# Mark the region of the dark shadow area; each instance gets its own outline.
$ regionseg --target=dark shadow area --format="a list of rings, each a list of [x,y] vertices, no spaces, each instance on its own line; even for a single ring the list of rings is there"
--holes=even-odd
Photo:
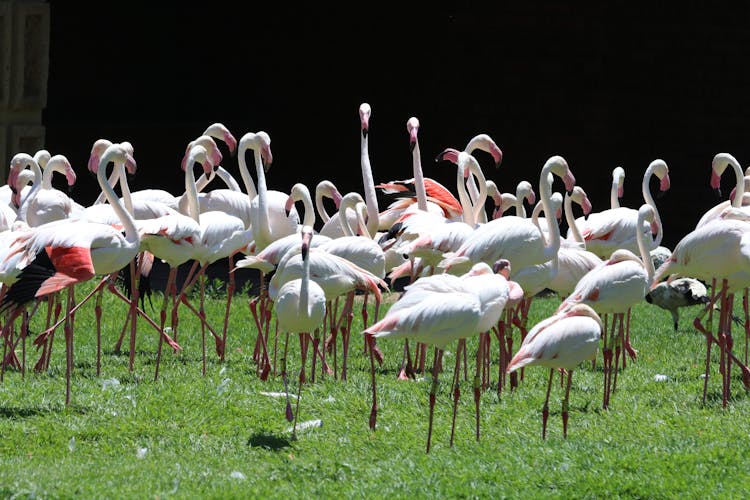
[[[256,433],[249,438],[247,444],[252,447],[262,447],[274,451],[278,451],[288,447],[292,444],[290,438],[264,433]]]

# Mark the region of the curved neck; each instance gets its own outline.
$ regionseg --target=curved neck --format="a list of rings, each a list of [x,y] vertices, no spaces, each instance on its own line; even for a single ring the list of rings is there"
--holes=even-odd
[[[315,213],[312,202],[309,190],[305,186],[304,188],[298,187],[298,191],[297,195],[295,199],[303,203],[304,210],[303,225],[306,226],[314,227],[315,221]]]
[[[52,189],[52,179],[54,172],[58,172],[65,173],[61,170],[59,170],[56,166],[52,165],[45,168],[42,174],[42,189]]]
[[[129,211],[125,209],[106,177],[106,167],[109,162],[104,155],[97,171],[97,179],[104,195],[114,211],[123,224],[126,239],[129,243],[137,245],[140,240],[133,217]],[[121,167],[124,171],[124,164],[115,162],[114,169],[112,177],[119,176],[121,189],[125,192],[125,190],[129,191],[127,183],[127,177],[124,172],[117,172]]]
[[[185,195],[188,201],[188,215],[200,224],[200,212],[198,198],[198,192],[194,175],[192,164],[185,164]]]
[[[416,141],[412,151],[414,181],[418,210],[427,211],[427,200],[424,179],[421,162],[421,157],[419,145],[419,141]]]
[[[736,178],[735,195],[731,202],[732,206],[738,208],[742,206],[743,197],[745,192],[744,174],[739,164],[735,161],[730,160],[729,164],[731,165],[734,171]]]
[[[17,218],[22,221],[27,222],[27,215],[30,204],[36,197],[40,189],[42,188],[43,176],[40,166],[34,159],[28,161],[28,165],[33,173],[33,185],[27,194],[23,199],[19,208]],[[20,185],[19,188],[23,188]]]
[[[585,246],[585,242],[575,221],[572,211],[572,200],[569,194],[566,192],[564,196],[564,211],[567,224],[570,230],[574,240],[578,243]]]
[[[327,212],[324,204],[323,197],[324,199],[324,194],[322,189],[316,189],[315,207],[320,218],[324,225],[326,223],[330,220],[330,216]]]
[[[248,169],[246,162],[245,155],[246,148],[242,150],[238,152],[238,163],[241,177],[245,186],[245,188],[250,200],[254,199],[257,194],[256,188]]]
[[[473,228],[476,224],[476,221],[474,217],[474,209],[466,189],[465,178],[465,167],[458,166],[457,171],[457,191],[460,203],[461,203],[463,216],[463,221]]]
[[[637,221],[636,239],[642,261],[647,274],[648,288],[651,286],[655,272],[649,251],[646,244],[644,231],[641,230],[645,221],[639,210],[639,215]],[[661,227],[659,227],[659,232],[661,232]],[[657,244],[652,246],[655,247],[659,245]]]
[[[368,141],[369,134],[360,134],[361,140],[361,166],[364,192],[364,196],[367,208],[368,219],[367,220],[367,229],[370,234],[376,234],[379,226],[379,211],[377,199],[369,156]]]
[[[202,192],[205,187],[213,180],[214,175],[219,177],[231,191],[241,192],[240,186],[230,173],[220,166],[215,168],[213,175],[207,176],[203,172],[196,182],[196,188],[198,192]]]
[[[256,169],[257,181],[258,216],[257,221],[259,227],[254,227],[253,231],[256,236],[256,243],[258,243],[258,248],[262,249],[272,241],[272,237],[269,225],[269,214],[267,198],[267,190],[264,166],[259,148],[253,149]]]
[[[650,190],[650,180],[653,175],[653,169],[650,165],[646,171],[642,183],[642,194],[645,202],[653,207],[655,220],[658,225],[658,232],[656,237],[654,240],[654,247],[660,245],[663,237],[663,229],[659,213]]]
[[[555,217],[555,213],[551,201],[551,197],[552,183],[549,175],[551,171],[552,165],[545,164],[540,175],[539,187],[540,197],[548,227],[550,237],[550,241],[545,243],[545,257],[549,260],[556,258],[560,245],[560,231]]]
[[[619,197],[619,183],[618,179],[613,177],[611,189],[610,194],[610,208],[620,208]]]

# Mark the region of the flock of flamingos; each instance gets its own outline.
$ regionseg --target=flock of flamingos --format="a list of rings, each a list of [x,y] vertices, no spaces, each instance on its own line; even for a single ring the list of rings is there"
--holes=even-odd
[[[457,342],[453,378],[454,423],[467,338],[478,335],[474,388],[476,435],[479,440],[479,395],[489,385],[491,338],[498,339],[497,390],[516,386],[523,367],[538,365],[550,368],[542,425],[546,437],[550,390],[555,371],[567,376],[562,411],[563,435],[567,435],[568,405],[572,373],[585,360],[595,360],[601,347],[604,373],[603,408],[607,409],[620,367],[637,355],[629,341],[629,309],[646,298],[671,310],[677,327],[677,305],[664,305],[663,298],[706,303],[693,323],[706,337],[705,401],[713,345],[718,346],[724,406],[730,397],[731,365],[738,366],[746,389],[750,384],[746,347],[744,360],[733,353],[732,330],[734,294],[750,286],[750,200],[739,163],[729,154],[717,153],[711,166],[711,184],[715,189],[728,166],[736,173],[736,187],[729,199],[712,208],[671,252],[660,245],[663,228],[648,182],[656,175],[662,191],[670,188],[667,163],[656,158],[646,169],[642,183],[643,205],[637,208],[619,207],[625,171],[613,169],[611,207],[596,213],[563,156],[551,156],[540,169],[537,191],[525,180],[514,193],[502,193],[485,176],[473,152],[486,151],[499,166],[503,152],[487,134],[476,135],[462,151],[446,148],[437,159],[456,164],[456,192],[423,175],[418,138],[419,122],[414,116],[406,122],[414,168],[412,178],[374,184],[368,152],[370,105],[360,105],[362,192],[340,193],[332,182],[321,181],[313,197],[305,184],[295,184],[289,194],[267,188],[266,173],[272,163],[271,140],[266,132],[247,133],[238,140],[219,122],[187,145],[181,166],[185,176],[185,191],[180,196],[155,188],[130,193],[126,174],[137,171],[133,145],[100,139],[93,144],[87,168],[97,176],[102,195],[92,206],[82,206],[51,185],[53,172],[62,173],[72,186],[77,176],[65,156],[41,150],[34,155],[19,153],[12,158],[7,184],[0,189],[0,265],[3,350],[2,369],[25,369],[19,353],[25,340],[30,316],[47,305],[47,328],[32,340],[41,351],[35,370],[47,369],[55,331],[63,327],[66,350],[66,405],[70,400],[75,311],[91,300],[100,326],[102,293],[114,293],[130,305],[117,348],[129,327],[131,370],[139,317],[159,334],[155,379],[164,342],[178,351],[179,308],[183,306],[200,318],[201,329],[213,337],[217,355],[223,360],[236,268],[258,269],[263,286],[249,303],[258,333],[253,355],[260,378],[280,374],[285,386],[287,417],[295,423],[300,407],[293,411],[288,389],[286,348],[289,335],[298,334],[301,354],[298,390],[307,379],[306,362],[311,357],[313,382],[318,371],[346,379],[352,316],[362,314],[365,353],[370,356],[373,404],[368,424],[375,429],[377,416],[376,365],[385,362],[377,343],[381,339],[403,339],[400,379],[425,370],[427,347],[434,348],[427,452],[430,448],[433,411],[444,349]],[[221,324],[204,316],[204,287],[206,266],[222,259],[229,261],[226,310]],[[158,318],[151,318],[139,305],[138,280],[146,278],[155,257],[168,265],[170,270]],[[533,298],[546,289],[562,298],[556,313],[532,326],[526,323]],[[382,293],[400,276],[410,282],[381,318]],[[222,153],[216,142],[237,155],[241,179],[237,181],[221,167]],[[93,292],[77,302],[73,290],[76,284],[97,279]],[[192,262],[191,271],[179,290],[176,278],[179,265]],[[131,289],[123,294],[113,278],[127,272]],[[378,207],[377,190],[394,197],[387,209]],[[703,325],[715,312],[719,318],[715,332]],[[199,304],[193,304],[187,291],[200,286]],[[253,152],[255,180],[246,162],[247,149]],[[562,236],[558,221],[564,212],[569,232]],[[326,197],[339,209],[331,216],[325,211]],[[218,176],[227,186],[204,189]],[[368,316],[368,301],[374,304],[374,319]],[[355,310],[356,296],[362,300],[361,312]],[[196,165],[203,169],[199,179],[193,174]],[[575,218],[573,203],[584,213]],[[552,190],[557,178],[563,192]],[[203,340],[203,372],[207,363]]]

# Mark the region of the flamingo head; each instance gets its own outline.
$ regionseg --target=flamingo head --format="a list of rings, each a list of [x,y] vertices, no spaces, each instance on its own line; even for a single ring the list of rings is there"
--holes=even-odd
[[[458,165],[459,152],[460,153],[457,149],[453,148],[447,148],[436,157],[436,161],[446,160]]]
[[[502,161],[503,154],[501,150],[490,136],[486,134],[478,134],[470,140],[465,150],[470,153],[472,153],[474,149],[480,149],[486,152],[492,156],[496,168],[499,167]]]
[[[409,134],[409,147],[411,153],[417,145],[417,140],[418,130],[420,125],[419,120],[415,117],[411,117],[407,122],[407,130]]]
[[[48,150],[40,149],[34,155],[34,159],[41,168],[45,168],[47,164],[51,158],[51,155]]]
[[[54,168],[57,164],[61,165],[65,175],[68,186],[73,186],[75,183],[77,178],[76,174],[67,158],[63,155],[58,154],[51,157],[48,163],[49,168]]]
[[[98,168],[101,155],[105,152],[108,147],[112,145],[112,142],[106,139],[98,139],[93,145],[91,150],[90,155],[87,166],[88,170],[95,173]]]
[[[367,103],[362,103],[359,108],[359,113],[361,129],[362,137],[365,138],[367,137],[369,130],[369,121],[371,114],[371,106]]]
[[[719,197],[721,197],[720,183],[720,179],[724,171],[729,165],[730,163],[739,167],[739,164],[732,154],[726,153],[717,153],[712,161],[711,177],[710,182],[711,188],[716,192]]]
[[[237,140],[224,124],[216,122],[212,124],[204,131],[203,135],[207,135],[225,142],[231,154],[235,153],[237,145]]]
[[[97,174],[102,165],[106,166],[110,162],[123,164],[128,173],[132,175],[136,173],[137,165],[132,153],[126,147],[121,144],[113,144],[106,148],[106,149],[101,156],[97,164],[93,165],[93,169],[89,168],[93,173]]]
[[[579,186],[575,186],[570,196],[572,200],[580,205],[583,211],[584,215],[588,215],[592,209],[592,205],[587,195],[583,189]]]
[[[200,164],[206,176],[211,176],[214,172],[213,168],[214,166],[212,162],[211,157],[206,148],[200,144],[196,144],[191,147],[183,169],[192,168],[196,162]]]

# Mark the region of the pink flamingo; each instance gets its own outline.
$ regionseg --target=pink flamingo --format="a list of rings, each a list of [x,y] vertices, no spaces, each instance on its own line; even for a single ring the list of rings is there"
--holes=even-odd
[[[573,371],[585,360],[595,359],[603,327],[601,320],[595,311],[586,304],[579,303],[566,310],[556,312],[553,316],[538,323],[531,329],[507,367],[507,372],[510,373],[525,366],[541,365],[550,368],[550,372],[542,415],[543,428],[542,437],[546,440],[546,431],[549,412],[549,400],[553,376],[556,369],[567,372],[567,381],[562,406],[563,437],[567,437],[567,426],[569,414],[569,396]]]
[[[73,221],[66,220],[43,225],[20,236],[15,243],[10,255],[21,254],[23,268],[16,281],[8,290],[2,301],[2,309],[12,308],[20,312],[20,306],[32,299],[41,297],[68,288],[69,292],[67,319],[65,331],[66,343],[66,406],[70,401],[70,376],[73,366],[73,345],[72,316],[74,312],[72,290],[73,285],[90,279],[97,274],[110,274],[118,271],[134,259],[139,250],[140,240],[133,218],[123,206],[106,180],[105,167],[110,162],[119,162],[135,170],[135,161],[123,146],[115,144],[107,149],[94,169],[101,188],[110,203],[119,215],[124,232],[111,226],[81,220]],[[136,323],[135,319],[137,300],[131,301],[131,319],[133,330]],[[60,230],[64,222],[65,231]]]
[[[509,291],[506,279],[496,273],[485,263],[477,263],[465,276],[437,275],[420,278],[406,287],[406,291],[381,320],[364,330],[364,334],[370,338],[408,338],[434,346],[435,352],[429,401],[429,421],[426,453],[430,451],[433,415],[438,383],[438,375],[444,350],[451,342],[459,340],[453,386],[454,412],[451,436],[451,446],[453,441],[453,431],[459,394],[459,386],[461,351],[464,345],[464,339],[475,333],[489,330],[499,319],[507,301]],[[373,405],[370,416],[370,427],[374,429],[377,410],[374,370],[372,379],[373,391]],[[479,435],[477,416],[477,440]]]
[[[578,303],[587,304],[600,314],[613,314],[611,334],[608,339],[605,331],[603,348],[604,368],[604,387],[603,408],[608,409],[610,394],[615,391],[616,381],[612,382],[612,347],[615,346],[615,363],[614,370],[616,378],[621,346],[634,358],[636,354],[629,342],[629,322],[626,328],[624,321],[625,313],[634,305],[643,301],[654,278],[654,272],[644,235],[640,228],[648,222],[652,232],[658,232],[655,212],[651,205],[645,203],[639,208],[637,222],[633,227],[640,252],[640,258],[628,249],[618,249],[606,260],[583,276],[571,293],[558,308],[558,312],[563,311]],[[619,322],[619,334],[615,337],[615,327]]]
[[[670,258],[656,270],[651,288],[655,288],[664,277],[689,276],[714,283],[721,282],[721,287],[704,309],[694,320],[694,326],[705,335],[707,348],[703,398],[705,405],[709,375],[711,346],[714,342],[720,346],[720,372],[722,376],[722,405],[726,408],[730,394],[730,370],[732,362],[736,363],[742,371],[742,379],[746,388],[750,387],[750,369],[732,353],[733,340],[731,333],[732,309],[735,292],[750,286],[750,226],[747,222],[747,214],[728,206],[722,216],[693,230],[682,238],[675,247]],[[701,321],[706,313],[712,313],[714,304],[720,304],[720,318],[716,336],[711,332],[711,314],[707,328]]]
[[[638,210],[626,207],[619,207],[589,214],[583,221],[581,217],[576,222],[586,243],[587,249],[602,258],[608,258],[614,250],[623,248],[635,253],[639,251],[635,235],[635,225],[637,218]],[[659,231],[655,239],[649,240],[648,250],[654,249],[661,243],[663,232],[661,220],[649,187],[650,178],[655,175],[660,179],[660,189],[662,193],[669,189],[670,182],[667,164],[662,159],[656,159],[650,163],[644,174],[642,184],[642,193],[645,203],[652,206]],[[640,229],[647,235],[650,229],[645,226]]]
[[[303,337],[310,336],[310,332],[317,331],[322,323],[326,314],[326,296],[322,288],[310,278],[310,266],[309,257],[310,243],[313,238],[313,231],[311,226],[305,225],[300,232],[302,241],[300,251],[302,262],[302,272],[300,277],[284,282],[280,287],[275,299],[276,312],[279,329],[287,335],[291,332],[298,332],[301,344],[304,344]],[[291,406],[289,402],[286,374],[286,351],[284,357],[284,366],[281,371],[287,395],[287,419],[291,418]],[[297,419],[299,412],[300,393],[304,378],[300,378],[298,388],[296,408],[293,419],[294,424],[292,433],[295,437]],[[305,371],[305,359],[303,355],[301,373]]]

